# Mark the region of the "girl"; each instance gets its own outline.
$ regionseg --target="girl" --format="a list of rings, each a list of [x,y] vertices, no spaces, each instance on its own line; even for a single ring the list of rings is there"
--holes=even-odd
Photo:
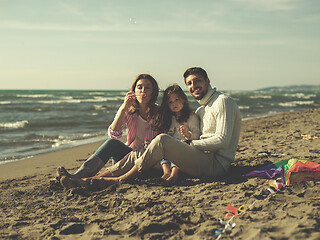
[[[179,85],[173,84],[167,88],[164,92],[162,102],[160,107],[158,113],[155,118],[154,128],[158,131],[167,133],[177,139],[181,141],[198,139],[201,134],[198,116],[190,109],[187,97]],[[179,170],[177,166],[171,163],[168,160],[164,159],[160,162],[163,170],[163,174],[162,179],[165,180],[165,184],[168,185],[175,183],[178,177]]]
[[[69,174],[69,176],[75,176],[81,178],[95,176],[107,162],[112,157],[116,163],[133,150],[142,150],[144,146],[144,139],[147,138],[151,140],[159,133],[152,128],[151,121],[155,115],[159,107],[156,103],[159,91],[157,82],[150,74],[139,74],[133,82],[130,89],[125,98],[108,130],[109,139],[87,160],[82,165],[74,174]],[[58,167],[58,179],[62,185],[68,185],[69,183],[60,179],[61,177],[61,169],[66,172],[66,170],[62,167]],[[122,137],[124,127],[127,127],[127,141],[126,144],[117,139]]]

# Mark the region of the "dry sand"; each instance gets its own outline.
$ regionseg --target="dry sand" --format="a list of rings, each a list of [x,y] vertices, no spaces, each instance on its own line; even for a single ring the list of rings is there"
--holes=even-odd
[[[90,192],[80,189],[65,190],[58,186],[49,183],[49,179],[55,175],[56,169],[60,164],[73,171],[102,143],[96,143],[38,156],[30,159],[0,166],[0,187],[1,191],[0,204],[0,239],[199,239],[212,238],[216,229],[223,229],[218,220],[225,217],[228,203],[238,207],[244,204],[249,205],[255,201],[255,196],[268,187],[268,181],[264,179],[243,179],[241,175],[262,165],[293,157],[320,163],[320,109],[292,112],[268,117],[244,121],[236,159],[227,177],[217,180],[206,180],[183,178],[175,187],[162,187],[157,179],[146,176],[128,183],[118,184],[99,192]],[[235,218],[236,225],[231,233],[223,234],[221,239],[320,239],[320,182],[309,181],[288,186],[264,200],[257,200],[252,209]]]

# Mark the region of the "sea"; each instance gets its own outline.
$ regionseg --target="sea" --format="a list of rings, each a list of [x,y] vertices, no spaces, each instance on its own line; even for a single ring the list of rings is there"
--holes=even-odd
[[[72,147],[84,144],[108,139],[106,132],[108,127],[111,123],[119,107],[123,102],[126,91],[70,90],[0,90],[0,164],[2,164],[29,158],[36,155]],[[278,90],[234,91],[222,91],[233,98],[237,103],[240,109],[243,119],[255,118],[265,116],[277,114],[283,112],[316,108],[320,108],[320,90]],[[187,93],[191,108],[195,109],[200,105]],[[161,103],[161,92],[157,102]]]

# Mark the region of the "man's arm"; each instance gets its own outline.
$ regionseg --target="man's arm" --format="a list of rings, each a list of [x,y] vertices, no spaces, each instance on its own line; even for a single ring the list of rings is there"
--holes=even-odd
[[[216,120],[216,131],[211,133],[206,133],[202,135],[200,140],[194,140],[189,144],[203,151],[216,151],[222,148],[227,147],[229,143],[233,133],[234,123],[238,109],[236,105],[231,98],[222,98],[218,104],[217,103],[216,109],[210,109],[212,110]],[[211,124],[213,123],[207,122],[205,118],[203,124]]]

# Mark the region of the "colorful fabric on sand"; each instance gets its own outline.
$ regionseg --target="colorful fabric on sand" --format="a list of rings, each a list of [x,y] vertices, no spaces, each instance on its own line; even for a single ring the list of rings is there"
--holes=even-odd
[[[270,164],[242,176],[249,178],[255,177],[270,178],[275,178],[280,177],[283,184],[288,185],[291,183],[314,180],[320,180],[320,164],[315,163],[310,161],[293,158],[284,160],[274,163]]]
[[[242,176],[249,178],[256,177],[266,178],[270,178],[273,180],[269,180],[269,187],[260,194],[255,197],[259,200],[263,200],[267,199],[270,195],[274,194],[284,186],[289,184],[294,183],[311,180],[320,180],[320,164],[315,163],[310,161],[291,158],[267,165]],[[233,221],[235,217],[247,211],[252,209],[257,200],[255,200],[250,206],[244,205],[238,208],[228,203],[227,210],[225,217],[230,217],[230,219],[226,221],[219,219],[220,224],[225,228],[215,230],[214,238],[207,238],[204,240],[217,240],[221,238],[225,232],[231,232],[236,225]]]

